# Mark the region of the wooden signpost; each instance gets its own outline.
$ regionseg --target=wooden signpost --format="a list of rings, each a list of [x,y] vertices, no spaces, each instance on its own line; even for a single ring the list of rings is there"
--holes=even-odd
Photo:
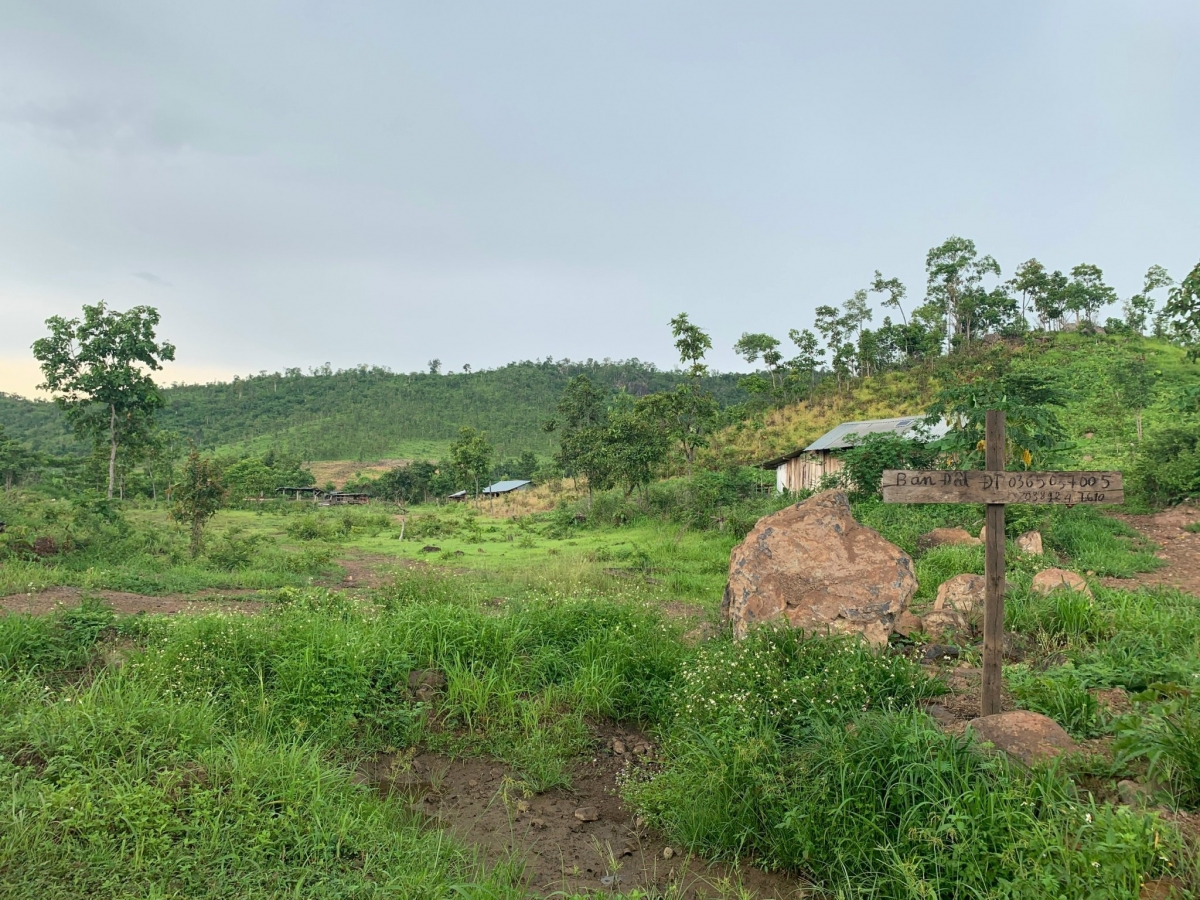
[[[982,716],[1000,712],[1000,698],[1003,644],[1005,564],[1005,504],[1012,503],[1046,505],[1121,504],[1124,500],[1121,472],[1005,472],[1005,414],[1001,411],[988,411],[986,415],[985,470],[920,471],[884,470],[881,487],[884,503],[984,503],[986,507],[984,646]]]

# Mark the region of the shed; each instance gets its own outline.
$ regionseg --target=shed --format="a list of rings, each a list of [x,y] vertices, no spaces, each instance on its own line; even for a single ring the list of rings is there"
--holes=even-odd
[[[319,488],[307,486],[305,487],[292,487],[278,487],[275,492],[279,494],[285,499],[299,500],[304,499],[318,501],[326,496],[326,492]]]
[[[463,502],[468,498],[469,494],[467,490],[461,490],[448,495],[447,499],[457,502]]]
[[[891,433],[900,436],[934,440],[944,436],[950,428],[944,419],[931,426],[923,415],[841,423],[804,448],[762,463],[760,468],[776,470],[776,491],[816,490],[825,476],[834,474],[844,466],[839,452],[852,447],[856,440],[871,434]]]
[[[527,489],[532,486],[532,482],[528,480],[505,480],[490,485],[481,491],[481,495],[493,495],[504,494]]]
[[[326,498],[328,505],[364,505],[369,503],[371,495],[364,493],[342,492],[336,491],[327,494]]]

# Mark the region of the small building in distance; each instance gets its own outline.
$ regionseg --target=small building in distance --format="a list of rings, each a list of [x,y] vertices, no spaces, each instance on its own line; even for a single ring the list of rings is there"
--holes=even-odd
[[[818,488],[824,478],[841,470],[843,465],[840,453],[870,434],[891,433],[901,437],[935,440],[945,435],[950,426],[943,420],[932,426],[926,425],[924,415],[893,418],[848,422],[838,425],[804,448],[762,463],[761,468],[774,470],[776,474],[776,488],[777,492],[811,490]]]
[[[447,496],[447,499],[456,502],[462,502],[468,499],[470,493],[466,490],[461,490]]]
[[[528,480],[505,480],[490,485],[481,491],[481,495],[492,496],[511,493],[517,491],[526,490],[532,486],[532,482]]]

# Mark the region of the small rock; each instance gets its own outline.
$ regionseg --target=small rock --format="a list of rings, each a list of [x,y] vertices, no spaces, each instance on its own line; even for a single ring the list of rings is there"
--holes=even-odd
[[[965,615],[984,607],[986,582],[982,576],[971,574],[961,574],[948,579],[939,586],[933,609],[938,612],[947,606]]]
[[[534,818],[530,820],[530,826],[536,828],[541,829],[546,827],[546,824],[544,820],[540,818]]]
[[[1049,594],[1056,590],[1065,589],[1076,591],[1086,594],[1090,598],[1094,596],[1083,577],[1073,572],[1059,568],[1050,568],[1037,573],[1032,581],[1031,588],[1034,592],[1042,594]]]
[[[966,617],[960,612],[954,609],[936,609],[928,612],[922,617],[924,629],[934,639],[944,642],[953,642],[960,637],[964,638],[969,635],[970,630]]]
[[[624,857],[633,855],[635,851],[633,847],[629,845],[625,845],[621,851],[620,856]]]
[[[1117,792],[1121,803],[1133,807],[1142,807],[1148,805],[1151,798],[1152,793],[1148,787],[1126,778],[1117,783]]]
[[[645,826],[646,822],[643,816],[637,815],[634,820],[634,824],[636,828],[641,828]]]
[[[582,822],[590,822],[597,821],[600,817],[597,807],[579,807],[574,812],[575,818]]]
[[[528,812],[530,808],[530,804],[526,800],[521,800],[516,803],[516,810],[518,814]]]
[[[671,860],[675,855],[675,850],[669,846],[664,848],[662,856],[666,860]]]
[[[469,779],[468,784],[469,788],[475,788],[479,786],[479,781],[476,779]]]
[[[1043,555],[1044,551],[1043,540],[1042,535],[1037,531],[1029,531],[1019,535],[1016,539],[1016,544],[1019,550],[1024,553],[1034,555]]]
[[[929,644],[925,648],[922,654],[923,661],[931,662],[946,658],[954,659],[959,657],[960,653],[959,647],[947,646],[939,644]]]
[[[917,545],[919,549],[926,550],[945,545],[978,545],[982,541],[970,534],[963,528],[937,528],[917,538]]]
[[[634,749],[634,755],[647,757],[653,754],[653,749],[652,745],[643,742],[636,745]]]
[[[612,749],[614,753],[620,755],[626,753],[626,745],[620,739],[614,739],[612,743]]]
[[[427,545],[421,548],[420,552],[427,553],[440,552],[442,548],[432,545]]]
[[[990,743],[1001,751],[1027,765],[1056,757],[1062,753],[1076,749],[1075,743],[1062,727],[1047,716],[1024,710],[1014,710],[977,718],[971,721],[970,728],[980,740]]]
[[[910,611],[906,609],[897,616],[894,626],[894,631],[905,637],[908,637],[915,633],[924,631],[923,623],[921,618]]]
[[[945,725],[951,724],[957,721],[957,717],[948,709],[938,704],[930,704],[924,707],[926,713],[934,719],[940,724]]]

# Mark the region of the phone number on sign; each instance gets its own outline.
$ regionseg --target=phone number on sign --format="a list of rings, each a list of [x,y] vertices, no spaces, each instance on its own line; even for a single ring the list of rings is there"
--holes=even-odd
[[[1068,473],[1051,475],[1036,473],[988,473],[983,476],[983,485],[986,490],[1003,489],[1021,491],[1065,491],[1069,492],[1093,490],[1106,491],[1112,487],[1112,480],[1107,474],[1089,475],[1077,475]]]

